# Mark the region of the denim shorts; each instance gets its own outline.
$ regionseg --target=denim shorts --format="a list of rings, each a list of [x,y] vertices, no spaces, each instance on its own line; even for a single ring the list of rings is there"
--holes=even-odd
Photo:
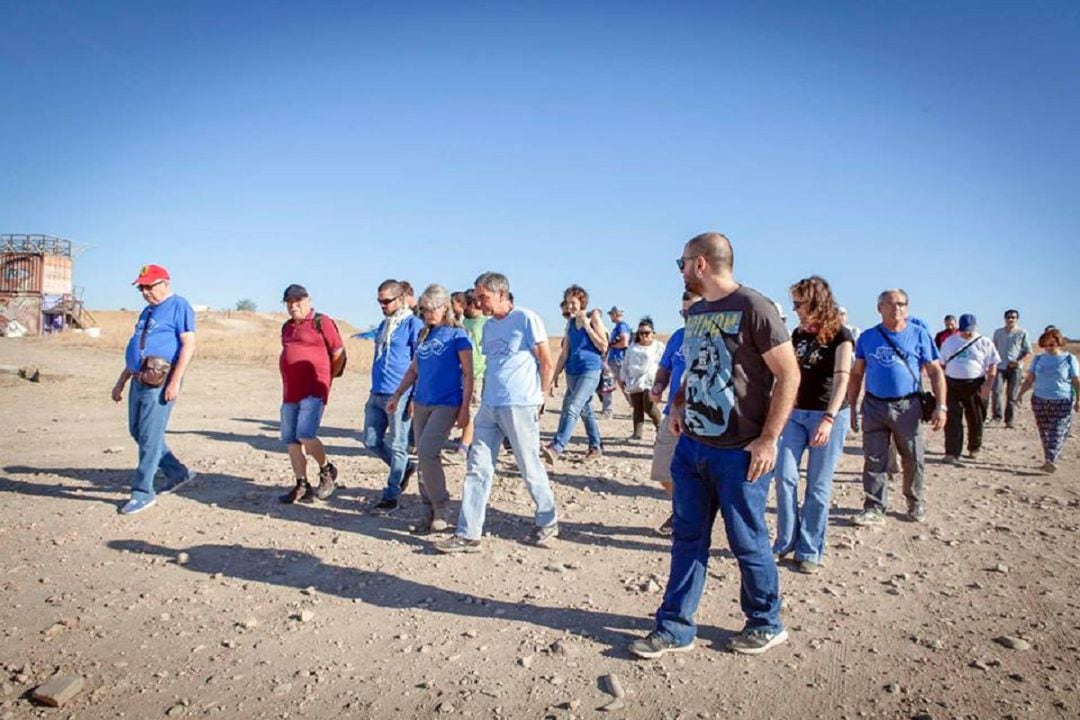
[[[281,441],[287,444],[293,444],[298,443],[300,439],[312,439],[317,437],[325,405],[319,397],[309,396],[297,403],[283,403],[280,412],[280,419]]]

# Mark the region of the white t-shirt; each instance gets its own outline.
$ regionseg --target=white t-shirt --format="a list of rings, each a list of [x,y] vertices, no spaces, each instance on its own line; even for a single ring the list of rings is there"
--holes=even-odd
[[[945,367],[946,376],[955,379],[974,379],[986,376],[991,367],[998,365],[1001,361],[1000,356],[993,342],[988,337],[965,338],[959,332],[945,339],[940,350],[941,360]]]
[[[536,345],[548,339],[542,321],[535,312],[520,307],[516,307],[502,319],[492,317],[484,324],[482,332],[482,351],[487,361],[482,396],[482,404],[494,407],[517,406],[540,406],[543,402],[538,361],[534,353]]]

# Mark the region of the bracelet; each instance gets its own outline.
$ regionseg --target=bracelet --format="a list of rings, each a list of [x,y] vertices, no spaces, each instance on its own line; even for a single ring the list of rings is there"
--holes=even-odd
[[[833,421],[835,420],[835,416],[833,413],[829,412],[825,412],[824,415],[824,419],[829,419],[827,420]]]
[[[830,424],[834,424],[834,418],[828,415],[826,415],[822,418],[822,422],[829,422]]]

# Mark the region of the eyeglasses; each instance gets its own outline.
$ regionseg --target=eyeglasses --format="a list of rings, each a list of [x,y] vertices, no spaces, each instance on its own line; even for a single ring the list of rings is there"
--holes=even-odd
[[[146,292],[163,283],[164,281],[160,280],[153,283],[147,284],[141,284],[137,286],[138,292]]]
[[[680,257],[676,259],[676,264],[679,271],[683,271],[688,260],[692,260],[702,256],[699,254],[686,257]]]
[[[639,336],[649,336],[654,334],[654,332],[650,330],[639,330],[638,333]]]
[[[1018,319],[1018,315],[1007,315],[1006,314],[1005,319]]]
[[[793,309],[797,310],[809,303],[809,301],[805,300],[793,300],[792,303]]]
[[[392,298],[377,298],[378,304],[385,306],[390,304],[401,298],[403,296],[399,295]]]
[[[891,302],[887,301],[882,303],[884,306],[900,308],[907,307],[908,303],[903,301]]]
[[[444,306],[431,306],[419,305],[418,309],[420,313],[433,313],[437,311]]]

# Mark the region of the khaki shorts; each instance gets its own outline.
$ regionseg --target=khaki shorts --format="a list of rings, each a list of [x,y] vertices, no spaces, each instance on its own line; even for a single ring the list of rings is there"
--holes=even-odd
[[[669,428],[670,416],[665,414],[657,431],[650,473],[650,478],[657,482],[672,482],[670,468],[678,438],[672,434]]]

